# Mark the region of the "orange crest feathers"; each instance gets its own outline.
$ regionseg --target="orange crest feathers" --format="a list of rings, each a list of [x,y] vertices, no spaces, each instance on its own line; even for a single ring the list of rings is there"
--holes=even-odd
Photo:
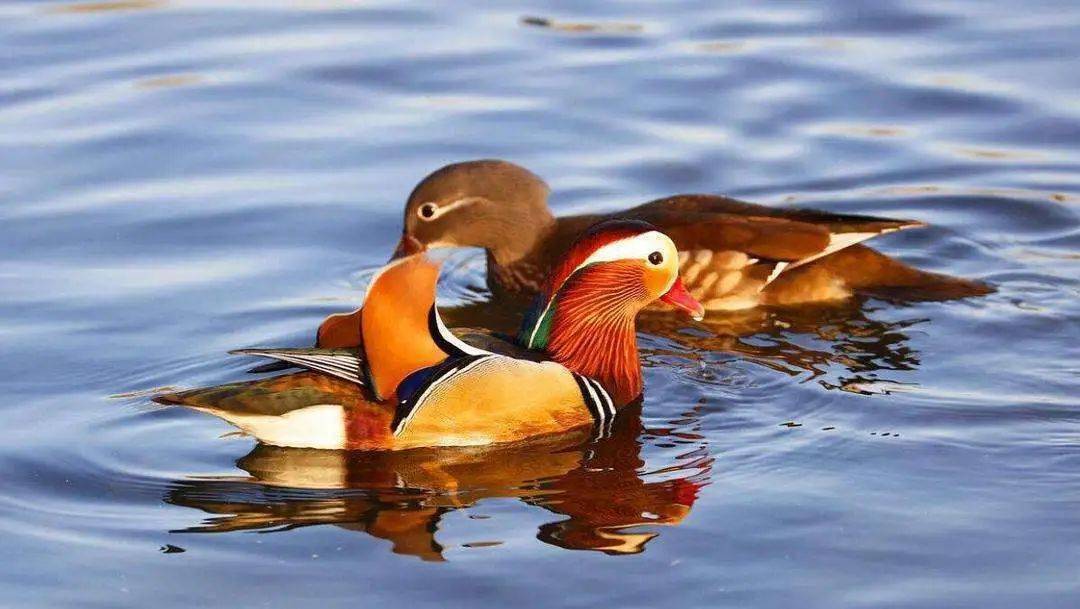
[[[377,398],[384,399],[394,394],[401,381],[412,372],[439,363],[448,356],[430,333],[429,316],[434,305],[439,267],[421,254],[400,259],[387,265],[373,278],[364,301],[361,318],[363,346],[372,389]]]

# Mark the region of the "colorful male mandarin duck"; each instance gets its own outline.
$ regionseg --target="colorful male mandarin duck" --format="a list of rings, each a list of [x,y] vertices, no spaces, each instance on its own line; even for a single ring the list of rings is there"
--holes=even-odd
[[[522,167],[500,160],[479,160],[448,165],[427,176],[414,188],[405,206],[404,232],[396,252],[403,254],[429,248],[453,246],[484,248],[487,252],[488,284],[494,294],[538,292],[568,243],[585,228],[612,216],[647,221],[672,238],[678,249],[682,277],[691,294],[711,310],[739,310],[764,305],[785,305],[841,299],[860,293],[903,299],[946,299],[985,294],[992,290],[986,284],[918,270],[859,244],[883,233],[924,226],[917,221],[829,213],[806,209],[777,209],[716,195],[686,194],[659,199],[618,213],[554,217],[547,206],[549,189],[543,180]]]
[[[501,443],[593,425],[600,435],[609,431],[617,411],[641,396],[643,383],[635,336],[635,317],[641,309],[658,299],[700,318],[705,312],[679,281],[677,248],[669,237],[640,221],[606,221],[585,232],[552,270],[526,322],[518,345],[488,337],[489,350],[464,343],[446,329],[434,304],[438,267],[419,253],[390,263],[371,281],[359,321],[364,346],[358,349],[312,349],[246,350],[240,352],[270,357],[363,386],[370,395],[348,408],[334,403],[293,409],[288,401],[268,401],[258,405],[231,403],[196,408],[218,416],[270,445],[335,449],[403,449],[430,446],[457,446]]]

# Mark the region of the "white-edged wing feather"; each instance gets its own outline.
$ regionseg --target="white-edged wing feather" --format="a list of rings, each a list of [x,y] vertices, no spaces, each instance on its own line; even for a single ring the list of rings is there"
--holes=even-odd
[[[231,354],[265,357],[286,362],[360,385],[366,385],[360,354],[358,350],[350,349],[317,349],[305,348],[291,349],[284,348],[280,349],[246,349],[230,351]]]
[[[778,262],[768,277],[764,285],[768,285],[784,272],[797,268],[851,246],[880,235],[910,228],[916,228],[923,225],[914,223],[910,225],[886,228],[876,232],[862,232],[832,233],[828,244],[822,251],[807,257],[791,262]]]

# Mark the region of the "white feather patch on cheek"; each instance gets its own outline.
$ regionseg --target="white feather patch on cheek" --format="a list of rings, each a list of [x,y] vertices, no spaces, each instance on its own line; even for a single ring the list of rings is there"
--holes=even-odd
[[[679,253],[675,245],[668,236],[658,231],[650,231],[610,243],[599,248],[574,270],[576,271],[592,263],[632,259],[644,261],[647,265],[649,256],[652,252],[660,252],[664,257],[663,269],[669,269],[670,277],[662,292],[666,292],[674,283],[677,278]]]

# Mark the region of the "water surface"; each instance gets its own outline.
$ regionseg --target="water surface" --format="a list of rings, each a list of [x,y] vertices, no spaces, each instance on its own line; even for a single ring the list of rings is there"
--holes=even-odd
[[[0,407],[0,605],[7,607],[386,606],[1018,607],[1074,607],[1080,604],[1080,305],[1080,12],[1072,2],[619,2],[586,8],[574,3],[223,2],[221,1],[9,2],[0,7],[0,361],[4,399]],[[224,355],[238,346],[306,344],[323,315],[352,308],[399,236],[401,203],[417,179],[446,162],[497,156],[526,165],[550,181],[558,213],[614,209],[675,192],[718,192],[766,203],[918,218],[934,226],[879,239],[876,246],[921,267],[993,282],[998,293],[969,301],[905,305],[868,300],[794,311],[757,312],[643,333],[648,397],[607,442],[581,445],[580,438],[514,450],[427,452],[408,458],[259,448],[218,420],[149,400],[162,387],[191,388],[245,380],[249,361]],[[471,320],[486,300],[481,256],[460,251],[441,285],[450,320]],[[487,311],[496,326],[512,315]]]

